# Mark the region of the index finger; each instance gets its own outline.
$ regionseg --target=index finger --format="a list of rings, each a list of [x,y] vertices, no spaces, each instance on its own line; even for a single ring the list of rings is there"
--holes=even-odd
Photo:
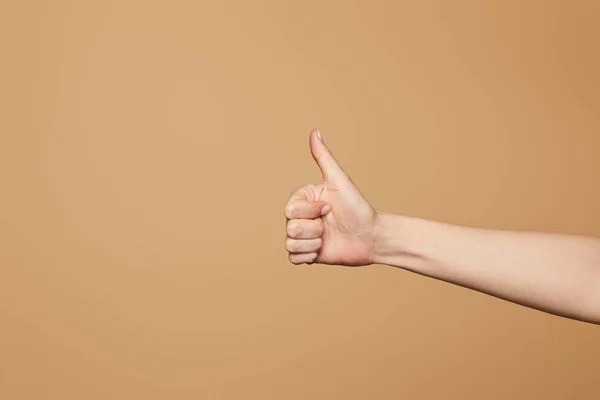
[[[310,201],[298,199],[296,200],[292,199],[286,204],[285,211],[285,215],[287,219],[315,219],[321,217],[326,211],[327,213],[326,203],[322,201]]]

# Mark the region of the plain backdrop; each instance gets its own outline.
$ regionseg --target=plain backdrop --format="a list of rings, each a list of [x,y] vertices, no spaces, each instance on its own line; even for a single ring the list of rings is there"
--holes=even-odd
[[[184,399],[596,399],[600,361],[600,331],[597,326],[559,318],[390,267],[347,268],[290,265],[285,248],[284,202],[295,187],[320,180],[308,148],[309,129],[319,126],[331,150],[377,209],[478,227],[600,235],[600,26],[598,1],[148,1],[43,1],[7,0],[0,7],[0,397],[7,400]]]

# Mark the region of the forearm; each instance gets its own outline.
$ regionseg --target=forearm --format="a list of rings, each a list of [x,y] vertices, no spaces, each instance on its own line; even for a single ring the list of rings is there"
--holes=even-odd
[[[376,232],[376,242],[373,254],[374,263],[400,267],[424,275],[472,289],[526,306],[562,316],[600,324],[600,240],[581,236],[481,229],[459,226],[416,218],[406,217],[379,212]]]

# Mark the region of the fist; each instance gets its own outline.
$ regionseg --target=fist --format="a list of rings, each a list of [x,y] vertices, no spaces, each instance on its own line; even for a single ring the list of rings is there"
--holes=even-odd
[[[302,186],[294,191],[290,196],[285,207],[286,227],[286,249],[289,254],[289,260],[294,264],[310,264],[317,263],[333,265],[358,266],[373,264],[372,254],[375,241],[375,229],[378,218],[378,214],[359,191],[351,179],[340,166],[324,143],[319,130],[313,130],[309,136],[311,153],[322,174],[323,181],[318,184]]]

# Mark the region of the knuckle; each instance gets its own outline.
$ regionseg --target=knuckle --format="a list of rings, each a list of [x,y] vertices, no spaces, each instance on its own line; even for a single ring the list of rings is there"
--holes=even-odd
[[[300,236],[302,230],[299,222],[293,220],[288,222],[287,227],[287,235],[292,238],[296,238]]]
[[[296,208],[295,204],[290,202],[285,206],[285,210],[284,211],[285,215],[288,219],[292,219],[296,210]]]
[[[298,250],[298,246],[296,242],[295,241],[288,238],[287,240],[286,238],[286,247],[287,251],[292,253],[297,251]]]
[[[306,199],[310,200],[314,199],[314,185],[310,184],[302,188],[301,190],[304,194]]]

